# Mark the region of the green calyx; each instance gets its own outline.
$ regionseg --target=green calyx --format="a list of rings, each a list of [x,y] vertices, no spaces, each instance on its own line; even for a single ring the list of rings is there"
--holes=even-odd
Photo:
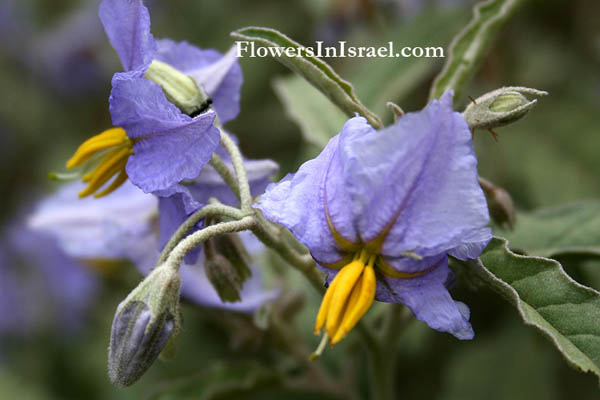
[[[184,113],[191,116],[194,116],[204,111],[210,104],[210,100],[202,88],[196,83],[194,79],[166,63],[158,60],[153,60],[145,74],[145,78],[150,80],[160,86],[169,101],[178,107]]]
[[[526,115],[529,111],[537,102],[537,97],[546,96],[547,92],[524,87],[504,87],[485,94],[477,99],[473,99],[471,104],[467,106],[462,115],[466,120],[472,130],[479,129],[491,129],[509,124],[514,122]],[[531,101],[524,95],[530,95],[536,97]]]

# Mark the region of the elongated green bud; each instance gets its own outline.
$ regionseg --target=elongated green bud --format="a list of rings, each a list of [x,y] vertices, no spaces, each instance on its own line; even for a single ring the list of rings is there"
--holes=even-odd
[[[243,283],[251,277],[252,273],[250,267],[250,257],[242,241],[237,234],[233,233],[216,236],[211,239],[214,245],[214,248],[216,252],[224,256],[232,265],[235,269],[240,281]]]
[[[208,279],[223,302],[237,302],[241,301],[241,292],[243,285],[243,281],[239,273],[229,260],[222,255],[217,253],[211,257],[207,257],[205,264],[205,271]]]
[[[179,308],[180,280],[179,273],[174,269],[165,265],[159,266],[138,285],[117,308],[112,327],[108,358],[108,375],[112,382],[121,386],[129,386],[138,380],[150,367],[169,342],[173,342],[181,329],[181,320]]]
[[[472,130],[479,129],[491,129],[509,124],[516,121],[526,115],[531,108],[537,103],[537,99],[530,100],[524,95],[530,95],[536,97],[547,95],[547,92],[524,87],[504,87],[485,94],[477,99],[473,99],[472,103],[468,105],[463,113],[463,115]]]
[[[165,94],[168,100],[174,104],[184,113],[191,116],[194,116],[206,110],[210,104],[210,100],[202,88],[196,83],[194,79],[166,63],[158,60],[153,60],[145,74],[145,78],[154,82],[160,86]]]
[[[515,222],[516,218],[514,205],[510,194],[502,188],[497,186],[485,178],[479,177],[479,182],[485,194],[491,218],[496,224],[505,229],[514,229]]]

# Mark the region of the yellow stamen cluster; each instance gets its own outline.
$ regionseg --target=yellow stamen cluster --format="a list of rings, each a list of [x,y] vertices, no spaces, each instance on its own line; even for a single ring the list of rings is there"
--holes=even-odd
[[[324,325],[326,334],[330,339],[330,345],[332,346],[339,342],[353,328],[369,309],[374,300],[376,287],[376,281],[375,272],[373,267],[376,257],[363,250],[354,260],[341,269],[331,283],[322,301],[315,323],[315,334],[319,335]]]
[[[133,152],[132,148],[133,144],[122,128],[112,128],[101,133],[89,139],[82,144],[71,158],[67,161],[66,165],[67,169],[74,168],[86,164],[85,169],[90,171],[86,173],[82,176],[82,181],[89,184],[86,188],[78,194],[81,199],[94,193],[94,197],[101,197],[107,195],[115,190],[123,184],[127,179],[127,175],[125,168],[128,158]],[[99,192],[97,191],[110,180],[114,175],[118,176],[103,190]]]

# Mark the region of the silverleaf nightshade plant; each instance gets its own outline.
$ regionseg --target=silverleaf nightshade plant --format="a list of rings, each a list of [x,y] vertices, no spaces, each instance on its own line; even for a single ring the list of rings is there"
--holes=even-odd
[[[325,339],[333,345],[341,340],[359,321],[375,300],[401,303],[410,308],[417,318],[437,330],[450,333],[460,339],[472,339],[474,334],[469,321],[469,308],[464,304],[453,300],[445,285],[449,277],[448,255],[464,260],[478,257],[491,238],[486,200],[478,182],[475,156],[471,132],[464,118],[452,109],[452,93],[448,92],[439,100],[434,100],[421,112],[404,114],[395,124],[379,131],[372,128],[363,117],[352,117],[316,158],[303,164],[296,173],[269,187],[256,206],[268,220],[286,226],[300,242],[308,247],[312,256],[326,274],[328,287],[316,319],[315,330],[316,335],[325,327]]]
[[[97,197],[108,195],[128,179],[147,193],[165,189],[181,180],[195,178],[219,144],[220,132],[213,124],[217,116],[221,124],[234,118],[239,113],[239,94],[242,81],[241,70],[232,50],[223,56],[214,50],[202,50],[185,42],[174,42],[170,40],[155,40],[151,33],[149,12],[141,0],[104,0],[100,6],[99,14],[110,42],[117,51],[125,71],[113,75],[109,107],[114,127],[85,141],[67,163],[67,169],[83,166],[82,180],[89,184],[80,194],[80,198],[93,194]]]

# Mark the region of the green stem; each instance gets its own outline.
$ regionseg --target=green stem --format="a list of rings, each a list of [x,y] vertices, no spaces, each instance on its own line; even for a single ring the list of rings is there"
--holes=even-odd
[[[370,373],[372,399],[393,400],[397,398],[395,394],[397,352],[399,344],[399,337],[401,333],[414,319],[409,309],[399,304],[391,303],[380,335],[378,335],[376,345],[371,347],[369,352],[371,364]]]
[[[228,222],[223,222],[213,225],[211,225],[192,234],[180,241],[170,253],[165,263],[174,267],[178,268],[188,252],[198,247],[205,241],[214,236],[227,233],[237,232],[250,229],[256,224],[256,219],[252,216],[246,216],[239,220]]]
[[[157,264],[159,265],[165,261],[176,246],[181,241],[187,236],[189,231],[202,219],[208,216],[214,216],[216,215],[229,217],[238,220],[242,219],[244,216],[241,211],[235,208],[221,204],[210,204],[203,207],[192,214],[187,220],[183,222],[171,237],[161,253],[159,260]]]
[[[222,129],[220,129],[221,137],[221,143],[229,155],[236,175],[238,184],[237,185],[239,192],[241,208],[242,212],[249,214],[252,210],[251,206],[252,200],[249,184],[246,171],[241,153],[238,147],[228,134]],[[228,184],[227,180],[224,178]],[[234,190],[232,186],[232,190]]]
[[[256,214],[256,224],[252,229],[253,233],[267,246],[274,250],[286,261],[293,267],[302,273],[319,293],[324,293],[325,289],[323,285],[323,276],[316,266],[315,262],[309,254],[301,254],[291,247],[283,240],[279,230],[277,229],[258,212]]]
[[[221,157],[217,153],[213,153],[210,163],[217,172],[222,177],[225,182],[231,189],[238,199],[240,199],[240,195],[238,183],[235,176],[227,165]]]

